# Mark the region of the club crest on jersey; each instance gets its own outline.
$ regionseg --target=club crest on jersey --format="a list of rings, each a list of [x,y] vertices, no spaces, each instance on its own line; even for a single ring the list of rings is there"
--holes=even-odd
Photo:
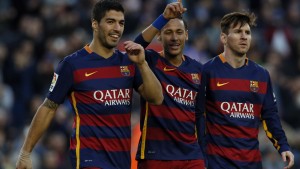
[[[120,70],[122,75],[125,76],[130,76],[130,69],[129,71],[128,66],[120,66]]]
[[[259,88],[258,81],[250,81],[250,90],[253,92],[258,92]]]
[[[191,75],[192,79],[195,84],[200,84],[200,79],[198,74],[192,73]]]

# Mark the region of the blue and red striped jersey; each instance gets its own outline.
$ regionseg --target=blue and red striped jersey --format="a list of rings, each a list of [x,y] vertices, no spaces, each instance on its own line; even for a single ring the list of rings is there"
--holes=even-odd
[[[134,88],[136,91],[142,82],[139,72],[134,63],[129,60],[128,56],[116,50],[112,56],[106,59],[91,51],[90,47],[86,46],[84,48],[64,58],[60,63],[54,75],[48,96],[49,99],[57,103],[62,103],[67,96],[72,105],[74,116],[73,130],[70,141],[70,151],[72,164],[75,168],[90,167],[94,167],[114,169],[130,169],[130,156],[131,122],[130,122],[132,102],[132,93]]]
[[[136,159],[159,160],[182,160],[203,159],[202,151],[197,139],[196,130],[196,120],[201,116],[195,113],[195,99],[199,91],[199,87],[201,80],[201,71],[202,65],[189,57],[183,56],[183,62],[178,68],[172,65],[162,56],[154,50],[146,50],[146,59],[150,67],[156,76],[160,81],[163,89],[164,99],[162,105],[151,105],[143,99],[141,99],[141,136],[139,143]]]
[[[207,124],[207,150],[208,168],[213,169],[218,169],[222,168],[231,169],[235,168],[252,169],[258,169],[262,168],[261,159],[261,155],[259,150],[258,133],[259,127],[262,123],[268,137],[272,142],[275,148],[280,152],[289,150],[289,146],[284,132],[281,125],[276,104],[275,95],[274,97],[270,77],[268,71],[259,65],[252,61],[247,59],[245,65],[236,69],[230,66],[226,61],[222,54],[215,57],[203,66],[202,76],[204,91],[206,87],[205,107]]]

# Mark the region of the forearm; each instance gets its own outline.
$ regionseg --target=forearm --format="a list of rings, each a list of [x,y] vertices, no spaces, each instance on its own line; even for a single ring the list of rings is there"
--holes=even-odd
[[[152,41],[159,31],[159,30],[152,25],[150,25],[145,29],[143,30],[142,35],[142,36],[146,42],[150,43]]]
[[[162,103],[163,99],[162,88],[160,83],[154,74],[149,67],[147,62],[146,61],[142,64],[138,64],[138,67],[140,71],[142,77],[143,83],[139,89],[139,93],[149,102],[157,105]]]
[[[135,38],[134,42],[141,44],[145,49],[148,45],[154,38],[159,32],[164,25],[167,24],[168,20],[169,19],[164,18],[163,14],[162,16],[161,14],[154,22],[142,31],[141,35],[140,35],[137,37]],[[142,37],[143,38],[141,41],[141,38]],[[147,46],[143,45],[146,44]],[[148,43],[145,43],[146,42]]]
[[[35,115],[31,123],[27,136],[26,136],[24,144],[21,151],[24,152],[31,153],[34,147],[42,135],[47,129],[51,122],[55,114],[56,108],[55,109],[47,107],[44,104],[40,106]]]

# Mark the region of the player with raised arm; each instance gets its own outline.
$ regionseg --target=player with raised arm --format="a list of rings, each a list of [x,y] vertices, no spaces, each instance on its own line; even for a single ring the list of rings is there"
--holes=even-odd
[[[197,131],[201,132],[200,125],[205,123],[200,123],[203,114],[196,113],[196,98],[199,93],[199,89],[201,74],[201,64],[194,60],[183,54],[185,43],[188,39],[188,32],[187,25],[181,17],[182,13],[187,10],[183,8],[181,0],[167,5],[162,15],[160,16],[136,38],[135,42],[142,44],[145,48],[158,33],[158,38],[163,46],[163,51],[159,53],[153,50],[146,50],[146,59],[150,67],[160,81],[163,89],[164,99],[163,104],[158,106],[152,105],[143,99],[141,102],[141,137],[139,143],[138,151],[136,157],[139,169],[150,169],[157,168],[172,169],[176,168],[187,169],[203,169],[205,165],[203,151],[200,143],[202,140],[197,133]]]

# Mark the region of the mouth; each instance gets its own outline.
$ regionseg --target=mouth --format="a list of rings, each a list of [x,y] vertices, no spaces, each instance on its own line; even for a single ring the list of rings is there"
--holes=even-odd
[[[120,34],[109,34],[109,37],[114,38],[112,39],[118,40],[120,38]]]
[[[169,44],[170,49],[175,50],[179,49],[180,48],[180,44],[178,43],[172,43],[174,44]]]
[[[238,44],[242,47],[247,47],[249,46],[245,43]]]

